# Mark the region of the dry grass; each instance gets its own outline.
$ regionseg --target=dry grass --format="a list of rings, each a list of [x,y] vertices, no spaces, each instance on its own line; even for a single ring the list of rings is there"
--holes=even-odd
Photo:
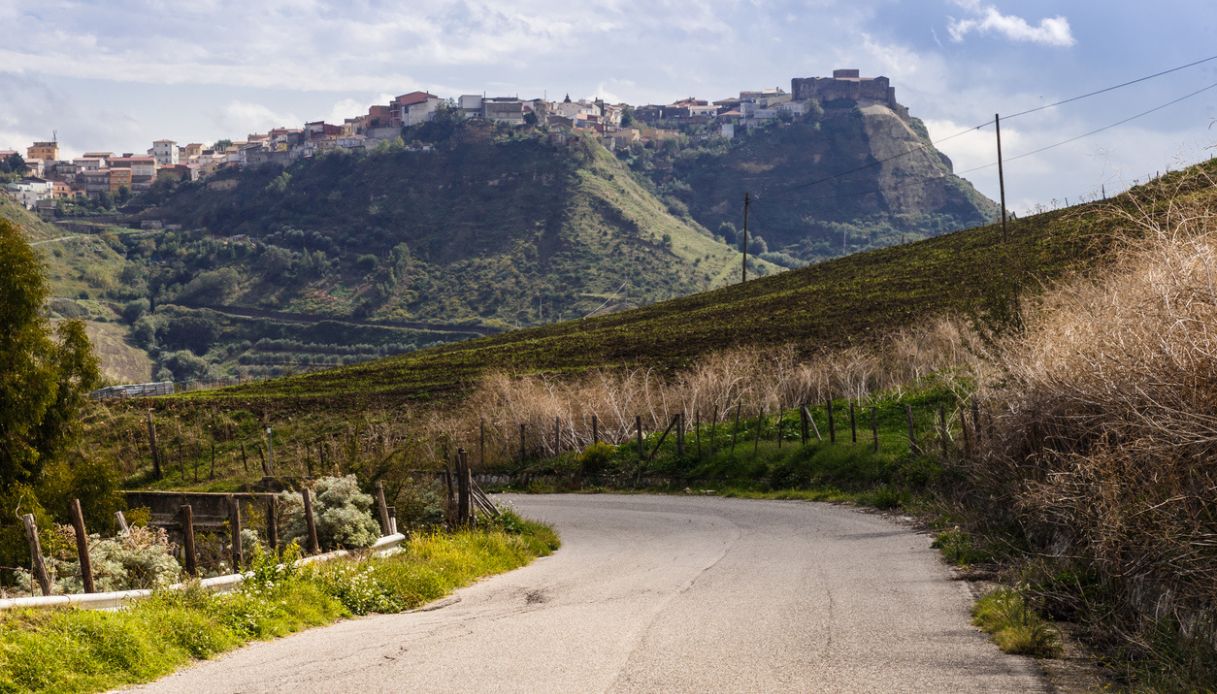
[[[996,499],[991,512],[1023,527],[1036,545],[1063,562],[1086,565],[1119,600],[1126,619],[1104,625],[1121,627],[1125,642],[1152,652],[1149,635],[1168,623],[1184,637],[1213,645],[1217,620],[1217,426],[1217,215],[1209,208],[1175,201],[1163,209],[1130,211],[1127,218],[1144,232],[1128,241],[1113,269],[1094,280],[1073,282],[1046,293],[1024,311],[1025,333],[1009,340],[999,349],[1003,380],[994,384],[993,394],[1003,406],[986,457],[970,469],[974,499]]]
[[[460,408],[431,414],[423,427],[441,441],[477,441],[483,420],[488,434],[488,449],[506,460],[519,454],[519,424],[524,423],[530,452],[553,453],[556,423],[563,451],[591,444],[593,415],[597,420],[600,439],[617,444],[630,440],[635,431],[635,418],[640,416],[645,433],[665,429],[674,414],[683,413],[688,423],[700,418],[702,422],[727,421],[739,407],[745,417],[808,403],[819,403],[829,396],[865,400],[876,393],[892,394],[948,372],[973,379],[985,371],[985,347],[963,320],[937,319],[917,328],[899,331],[877,347],[825,351],[807,359],[797,344],[768,348],[739,348],[709,354],[684,371],[667,376],[649,369],[598,370],[576,379],[539,375],[514,376],[503,372],[488,375]]]

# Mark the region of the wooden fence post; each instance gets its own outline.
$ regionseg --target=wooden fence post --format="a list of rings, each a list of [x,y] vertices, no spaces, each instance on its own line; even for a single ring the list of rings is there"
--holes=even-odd
[[[475,495],[474,491],[475,487],[473,479],[471,467],[466,460],[463,466],[463,476],[466,495],[466,502],[468,509],[468,522],[472,527],[476,522],[476,514]]]
[[[24,514],[22,518],[31,554],[31,565],[34,576],[44,596],[52,594],[52,588],[43,557],[35,519],[32,514]]]
[[[157,480],[163,478],[162,468],[152,411],[148,409],[147,416],[147,427],[149,438],[153,467],[154,475]]]
[[[642,429],[641,416],[636,416],[635,426],[636,430],[637,448],[640,459],[644,458],[645,454]]]
[[[832,396],[830,396],[826,399],[826,403],[829,437],[830,443],[835,443],[835,421]]]
[[[458,494],[457,503],[457,526],[468,526],[471,514],[469,477],[465,451],[462,447],[457,453],[456,470]]]
[[[305,486],[302,490],[302,496],[307,533],[307,549],[310,554],[316,554],[320,552],[320,546],[317,531],[312,499],[311,489]]]
[[[560,436],[560,417],[555,417],[554,436],[554,456],[557,457],[561,453]]]
[[[940,404],[938,408],[939,431],[941,442],[941,449],[944,460],[949,457],[949,446],[948,444],[949,434],[946,421],[945,406]]]
[[[699,461],[702,457],[702,448],[700,432],[700,409],[695,411],[695,435],[696,455]]]
[[[115,511],[115,519],[121,533],[129,532],[129,527],[123,511]]]
[[[594,413],[591,420],[592,430],[592,441],[593,445],[598,444],[599,442],[598,419]]]
[[[784,412],[782,407],[779,406],[777,414],[776,429],[775,436],[778,449],[781,450],[783,443],[783,416]]]
[[[279,549],[279,539],[277,510],[277,496],[271,495],[266,501],[265,519],[266,523],[268,539],[268,544],[272,553],[277,553]]]
[[[849,402],[849,418],[851,433],[851,443],[857,445],[857,437],[856,414],[855,402],[851,399]]]
[[[479,467],[484,470],[486,462],[485,457],[485,419],[480,417],[479,430]]]
[[[383,483],[378,481],[375,485],[375,492],[378,515],[381,527],[381,531],[382,536],[389,535],[391,530],[387,504],[385,496]],[[463,448],[460,453],[463,454]]]
[[[523,464],[526,458],[526,423],[520,423],[519,428],[519,443],[520,463]]]
[[[756,429],[754,439],[754,445],[752,457],[754,461],[758,453],[762,427],[766,419],[766,414],[764,409],[762,407],[757,419]]]
[[[737,403],[734,425],[732,432],[730,452],[733,456],[736,445],[740,422],[741,403]]]
[[[676,452],[678,457],[683,457],[685,448],[685,417],[683,411],[675,416],[676,432]]]
[[[240,572],[244,564],[243,543],[241,534],[242,530],[242,523],[239,499],[232,495],[227,495],[227,501],[229,518],[231,545],[230,549],[231,563],[234,573]]]
[[[799,410],[800,420],[800,438],[802,446],[806,446],[809,440],[809,428],[806,404],[800,406]]]
[[[184,567],[187,574],[192,577],[197,577],[198,572],[192,509],[189,504],[182,504],[180,508],[180,525],[183,536]]]
[[[264,471],[267,476],[273,476],[275,466],[274,461],[273,436],[272,428],[268,426],[265,431],[266,441],[266,448],[267,452],[266,459],[266,470]]]
[[[873,450],[877,453],[880,449],[878,427],[877,406],[872,405],[871,410],[871,425],[873,444]]]
[[[78,555],[82,584],[86,593],[95,593],[95,587],[88,547],[88,538],[82,510],[79,499],[73,499],[70,508]]]
[[[910,452],[915,454],[920,452],[916,438],[913,415],[911,405],[906,404],[905,408],[906,412],[907,427],[908,431],[907,432],[910,449]]]

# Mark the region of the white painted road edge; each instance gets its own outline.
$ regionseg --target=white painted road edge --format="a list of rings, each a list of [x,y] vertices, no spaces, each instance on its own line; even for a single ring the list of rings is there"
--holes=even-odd
[[[150,597],[155,591],[148,589],[86,594],[74,594],[0,599],[0,610],[32,608],[74,606],[85,609],[118,609],[133,601]],[[341,550],[305,557],[297,561],[297,566],[368,553],[385,556],[399,549],[406,538],[399,532],[380,538],[368,548],[359,550]],[[237,573],[203,579],[197,582],[200,587],[214,593],[224,593],[236,590],[250,573]],[[168,590],[183,590],[195,582],[171,584]]]

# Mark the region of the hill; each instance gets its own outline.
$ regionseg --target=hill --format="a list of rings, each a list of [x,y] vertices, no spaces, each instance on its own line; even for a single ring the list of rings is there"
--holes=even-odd
[[[141,382],[149,379],[152,372],[152,361],[146,352],[130,343],[127,326],[123,325],[119,313],[122,301],[133,297],[124,293],[123,272],[126,266],[121,244],[113,234],[98,235],[74,233],[39,218],[5,196],[0,195],[0,217],[16,224],[24,233],[42,259],[51,293],[48,308],[53,319],[73,318],[84,320],[87,331],[102,362],[103,374],[111,380],[122,382]]]
[[[738,133],[733,140],[705,139],[677,142],[650,152],[638,149],[621,153],[632,168],[652,181],[658,193],[670,204],[729,241],[735,242],[742,222],[742,192],[752,193],[750,228],[764,257],[792,267],[983,224],[995,220],[998,207],[953,173],[950,160],[934,148],[921,121],[880,104],[864,105],[831,101],[807,114]]]
[[[335,153],[294,164],[284,171],[271,167],[220,175],[162,196],[146,215],[189,228],[177,240],[183,261],[167,264],[165,243],[150,252],[157,255],[150,289],[167,301],[185,306],[221,305],[378,320],[432,321],[511,327],[585,315],[608,302],[635,306],[723,285],[738,272],[740,255],[690,219],[673,215],[597,142],[575,135],[553,141],[537,131],[503,135],[487,123],[467,124],[432,147],[386,147],[365,155]],[[764,275],[779,268],[758,260],[754,271]],[[197,282],[207,272],[214,282]]]
[[[432,348],[403,356],[337,369],[197,395],[203,398],[240,401],[253,405],[311,408],[318,402],[356,404],[379,399],[385,402],[447,398],[463,392],[491,368],[529,372],[572,373],[598,367],[640,363],[658,368],[676,368],[703,353],[736,345],[796,343],[806,350],[863,342],[950,309],[998,323],[1011,318],[1021,295],[1071,271],[1090,270],[1101,257],[1116,227],[1125,224],[1124,211],[1161,204],[1162,194],[1183,192],[1217,200],[1217,191],[1193,170],[1184,170],[1110,200],[1090,203],[1011,221],[1009,239],[1004,242],[999,225],[980,227],[902,246],[867,252],[758,280],[611,315],[567,322]],[[1197,168],[1212,177],[1217,165],[1209,163]]]

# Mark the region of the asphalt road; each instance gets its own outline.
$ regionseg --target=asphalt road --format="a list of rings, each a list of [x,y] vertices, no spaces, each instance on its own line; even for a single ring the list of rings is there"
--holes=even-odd
[[[860,692],[1047,692],[1033,660],[1003,654],[969,623],[970,594],[929,548],[930,539],[877,515],[825,504],[690,497],[560,495],[507,497],[522,513],[554,524],[562,534],[564,547],[554,555],[458,592],[459,602],[431,611],[358,619],[253,646],[180,672],[139,691],[164,692]]]

